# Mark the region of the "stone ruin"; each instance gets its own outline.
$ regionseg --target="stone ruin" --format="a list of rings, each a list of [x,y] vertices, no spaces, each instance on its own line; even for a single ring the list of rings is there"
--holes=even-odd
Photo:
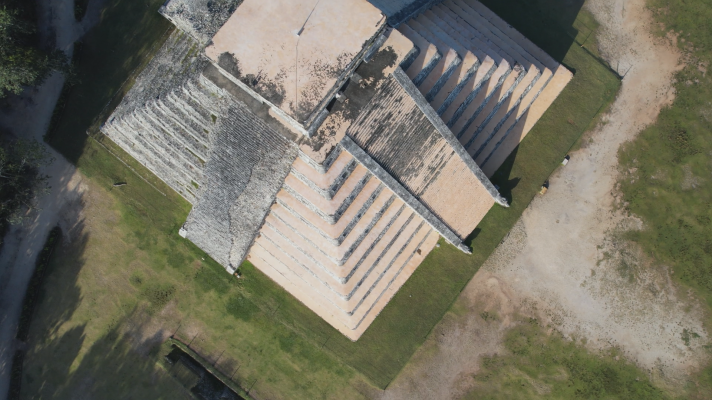
[[[572,74],[476,0],[220,0],[169,0],[159,11],[177,27],[106,123],[101,131],[194,205],[181,232],[232,273],[246,259],[350,339],[357,340],[441,238],[467,253],[470,249],[462,243],[494,204],[507,205],[489,179],[572,78]]]

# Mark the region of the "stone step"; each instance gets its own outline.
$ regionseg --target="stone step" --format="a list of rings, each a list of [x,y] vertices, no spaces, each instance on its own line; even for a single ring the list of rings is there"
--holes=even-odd
[[[480,146],[472,155],[478,165],[488,159],[494,150],[499,147],[499,144],[528,109],[548,83],[551,78],[548,68],[543,75],[522,94],[517,104],[503,117],[496,127],[493,128],[487,140],[480,145]],[[487,133],[486,129],[483,133]]]
[[[343,232],[353,220],[370,197],[381,185],[380,181],[372,178],[368,182],[360,191],[356,197],[345,211],[342,216],[336,223],[332,224],[327,221],[314,209],[307,206],[304,201],[296,197],[294,191],[288,191],[283,189],[279,191],[276,197],[278,202],[298,218],[302,219],[314,228],[324,239],[328,240],[337,245],[343,241]]]
[[[252,264],[278,284],[285,288],[288,292],[317,313],[321,317],[348,337],[352,337],[350,323],[350,318],[332,302],[326,301],[324,297],[281,261],[277,256],[279,253],[273,255],[265,241],[257,239],[250,250],[247,258]]]
[[[494,26],[498,28],[504,35],[518,44],[545,66],[552,71],[555,71],[559,65],[553,58],[525,37],[519,32],[489,9],[478,1],[474,0],[465,0],[465,3],[489,21]]]
[[[416,86],[419,86],[441,59],[442,55],[438,50],[436,46],[426,40],[407,25],[401,25],[397,30],[413,42],[420,50],[418,57],[411,64],[406,71],[406,73]]]
[[[410,209],[406,209],[390,227],[387,234],[378,241],[370,252],[353,271],[340,289],[348,300],[361,299],[365,297],[369,288],[374,285],[382,274],[387,272],[395,258],[400,252],[407,245],[423,223],[422,219]],[[350,302],[349,313],[356,307],[356,303]]]
[[[475,86],[473,81],[472,90],[468,92],[465,88],[456,99],[441,114],[441,118],[450,129],[464,116],[465,121],[471,117],[477,110],[487,97],[491,95],[503,82],[502,76],[507,77],[511,72],[511,68],[509,64],[505,62],[496,66],[494,70],[487,71],[482,78],[482,82],[479,86]]]
[[[485,38],[471,26],[459,16],[446,7],[434,7],[428,11],[429,13],[429,18],[437,23],[439,27],[449,34],[452,37],[457,40],[464,46],[468,48],[480,57],[487,56],[493,59],[498,65],[504,62],[514,65],[515,63],[514,59],[493,43]],[[480,52],[484,56],[479,56]]]
[[[261,229],[260,236],[265,232],[267,227],[281,235],[288,238],[292,245],[302,253],[308,256],[314,260],[315,265],[321,267],[319,270],[322,279],[329,281],[329,285],[333,286],[340,283],[340,279],[332,272],[334,269],[329,267],[336,264],[336,260],[328,255],[318,244],[311,241],[299,232],[297,232],[274,213],[271,211],[265,219],[264,225]],[[272,209],[280,207],[278,205],[274,205]]]
[[[118,125],[105,127],[105,131],[109,137],[127,151],[129,154],[163,180],[173,189],[193,204],[196,199],[195,187],[192,191],[187,186],[191,184],[191,179],[184,174],[177,173],[181,168],[174,164],[170,163],[166,163],[160,158],[153,156],[153,150],[148,150],[124,133],[119,130],[126,127],[122,124],[116,124]],[[136,131],[131,131],[132,135]]]
[[[181,98],[199,115],[198,118],[207,122],[212,122],[211,114],[212,115],[220,112],[218,99],[222,99],[223,90],[216,86],[213,82],[206,78],[201,74],[197,79],[188,81],[181,89]]]
[[[266,221],[260,231],[259,236],[255,239],[255,243],[259,243],[284,265],[307,282],[316,291],[336,305],[339,306],[338,302],[340,295],[335,291],[340,287],[340,283],[329,267],[331,264],[322,264],[310,254],[299,250],[296,246],[297,245]]]
[[[439,109],[447,97],[452,94],[457,95],[469,78],[475,74],[485,59],[485,55],[478,51],[474,52],[463,46],[444,32],[434,23],[429,19],[428,12],[420,15],[416,20],[428,29],[447,45],[456,50],[462,59],[462,63],[458,67],[445,82],[435,86],[427,93],[424,96],[435,110]]]
[[[519,63],[519,61],[513,52],[496,38],[492,37],[485,32],[480,31],[480,26],[476,24],[474,19],[468,16],[466,11],[461,8],[461,5],[453,3],[451,0],[447,0],[432,8],[432,11],[443,18],[449,18],[448,22],[459,31],[461,35],[474,43],[484,52],[488,53],[493,59],[497,60],[497,57],[502,58],[512,65]]]
[[[451,130],[463,145],[469,140],[471,135],[490,114],[494,110],[496,106],[506,99],[508,95],[524,77],[526,73],[518,63],[510,70],[504,73],[495,84],[493,90],[485,96],[478,96],[462,113],[455,123],[452,125]]]
[[[161,124],[166,130],[170,132],[177,141],[181,142],[184,147],[192,153],[204,160],[208,158],[208,141],[199,137],[198,129],[202,132],[203,128],[192,124],[190,120],[184,119],[177,109],[170,109],[175,107],[160,100],[152,104],[147,106],[145,111],[152,116],[156,124]]]
[[[315,213],[327,223],[332,225],[338,222],[343,214],[369,182],[372,177],[371,173],[365,168],[359,165],[349,177],[332,199],[326,199],[292,174],[289,174],[285,180],[283,190],[290,194],[294,198],[298,200]]]
[[[147,106],[144,110],[135,113],[129,116],[126,120],[142,127],[143,135],[150,135],[155,140],[160,140],[166,144],[169,149],[173,151],[172,157],[177,157],[181,160],[194,168],[202,168],[209,156],[206,151],[201,152],[204,154],[198,154],[192,150],[196,147],[188,143],[180,127],[161,117],[161,113],[151,106]],[[160,151],[158,146],[154,146],[159,153]]]
[[[510,114],[515,113],[519,104],[530,90],[538,81],[541,77],[539,70],[531,69],[524,77],[511,91],[508,96],[501,100],[488,116],[477,128],[473,133],[469,140],[464,146],[475,159],[483,147],[487,145],[493,136],[496,135],[499,129],[506,121]]]
[[[515,60],[518,63],[524,66],[526,70],[533,68],[541,70],[545,68],[536,58],[532,56],[518,44],[494,26],[486,19],[473,9],[463,0],[447,0],[436,7],[447,8],[459,15],[464,20],[468,22],[473,29],[479,32],[490,41],[494,43],[503,50],[507,51]]]
[[[573,76],[565,67],[559,66],[554,75],[536,97],[530,105],[517,120],[514,125],[510,127],[504,137],[500,139],[496,146],[482,162],[481,167],[487,176],[492,176],[495,172],[502,164],[508,156],[527,134],[538,120],[544,112],[563,89]]]
[[[423,81],[417,86],[420,92],[425,96],[434,88],[442,86],[462,61],[457,51],[449,46],[437,37],[427,28],[421,25],[418,21],[411,19],[405,24],[414,30],[429,42],[436,46],[443,57]]]
[[[469,43],[459,40],[457,36],[453,35],[449,25],[431,10],[427,10],[413,19],[422,25],[425,28],[429,30],[429,33],[446,45],[458,52],[459,55],[464,58],[464,55],[469,53],[479,61],[483,60],[487,55],[480,49],[470,46]]]
[[[420,265],[427,254],[434,248],[438,241],[440,236],[434,231],[430,231],[428,235],[419,248],[421,252],[416,252],[405,265],[402,266],[399,274],[389,282],[389,286],[384,290],[370,307],[370,308],[359,321],[356,326],[350,333],[355,337],[360,337],[390,301],[397,292],[414,272],[416,268]]]
[[[460,91],[454,91],[449,94],[441,92],[431,103],[433,107],[440,115],[447,114],[443,120],[448,122],[455,112],[460,106],[465,107],[473,100],[479,90],[486,81],[496,70],[495,61],[506,64],[505,69],[510,64],[503,58],[479,41],[466,38],[459,32],[466,28],[459,25],[453,21],[447,15],[434,9],[424,14],[439,27],[443,32],[462,45],[472,51],[483,61],[474,77],[470,77],[470,81],[461,83]],[[486,52],[479,51],[484,48]],[[449,114],[446,110],[450,110]]]
[[[428,225],[421,220],[417,227],[417,231],[411,234],[407,243],[400,247],[397,251],[393,250],[394,258],[390,261],[386,271],[373,282],[364,294],[361,301],[351,313],[351,316],[356,323],[354,327],[358,327],[361,322],[375,309],[379,302],[379,300],[387,291],[404,271],[410,260],[417,256],[422,261],[423,249],[421,248],[428,236],[432,234],[432,231]],[[353,297],[361,297],[359,294]],[[410,271],[409,276],[414,271]],[[365,286],[366,282],[362,285]]]
[[[112,115],[117,116],[123,116],[129,114],[142,107],[146,103],[154,100],[157,94],[164,94],[172,91],[177,87],[181,87],[196,69],[200,69],[207,61],[196,58],[187,57],[189,53],[199,52],[199,44],[177,29],[168,39],[153,59],[141,73],[137,79],[140,83],[133,86],[131,90],[130,101],[121,103]]]
[[[364,241],[372,230],[378,229],[377,225],[382,218],[392,218],[398,210],[389,211],[395,200],[394,196],[386,192],[382,192],[365,212],[363,216],[352,229],[353,234],[347,236],[348,239],[337,246],[319,239],[308,227],[299,228],[302,224],[290,217],[286,211],[282,210],[279,204],[274,205],[266,220],[276,229],[291,240],[295,247],[317,260],[324,266],[328,266],[330,276],[336,276],[341,283],[345,282],[343,274],[336,274],[353,253]],[[370,246],[370,242],[366,242],[364,246]]]
[[[500,96],[497,102],[488,109],[477,110],[482,104],[472,108],[476,110],[467,119],[461,118],[459,123],[453,124],[454,131],[464,145],[470,149],[471,154],[477,152],[483,142],[494,135],[496,127],[505,122],[503,118],[521,101],[521,95],[527,91],[531,84],[539,79],[541,70],[546,74],[548,70],[535,60],[525,51],[510,40],[503,38],[501,32],[494,27],[488,27],[489,23],[459,0],[449,0],[433,8],[445,15],[449,16],[451,21],[464,20],[463,26],[470,25],[468,32],[482,31],[480,37],[489,41],[504,51],[521,65],[528,66],[526,75],[520,80],[515,81],[516,86],[504,91],[504,96]],[[485,130],[485,135],[479,134]]]
[[[442,26],[450,26],[450,32],[457,32],[463,41],[468,41],[471,46],[483,48],[492,57],[496,57],[499,61],[498,67],[492,74],[484,92],[471,93],[461,102],[456,102],[447,110],[443,111],[443,119],[450,128],[460,137],[464,133],[463,128],[470,125],[475,118],[481,113],[491,94],[504,83],[503,76],[507,77],[512,73],[510,69],[512,66],[516,67],[514,58],[480,33],[458,15],[450,9],[445,7],[433,7],[433,13],[443,21],[447,23]]]
[[[393,198],[392,192],[386,189],[381,191],[375,201],[365,210],[359,210],[363,217],[355,219],[356,223],[346,227],[348,230],[341,241],[324,239],[324,234],[304,219],[300,217],[279,203],[273,206],[272,215],[281,221],[295,233],[313,246],[318,246],[321,252],[330,257],[339,268],[334,272],[341,278],[347,277],[353,268],[348,265],[355,265],[358,260],[353,261],[352,257],[360,258],[378,239],[385,230],[394,223],[396,217],[402,212],[403,204],[398,198]],[[309,249],[302,247],[305,251]]]
[[[160,101],[167,105],[180,121],[183,121],[193,128],[188,132],[193,135],[193,139],[204,147],[208,146],[210,142],[209,135],[209,131],[213,128],[209,113],[207,113],[207,118],[203,119],[200,111],[192,107],[192,99],[182,93],[177,93],[173,92],[168,95],[161,98]]]
[[[191,80],[181,87],[161,97],[162,100],[167,100],[172,102],[190,119],[201,126],[201,128],[210,128],[212,124],[211,115],[213,111],[207,108],[211,103],[219,102],[216,97],[212,101],[207,97],[208,93],[204,93],[209,90],[201,85],[198,80]]]
[[[146,154],[150,154],[158,159],[167,165],[173,165],[176,172],[187,176],[193,179],[198,179],[197,171],[202,171],[203,165],[198,158],[186,151],[182,144],[176,141],[174,137],[162,130],[155,128],[153,119],[146,118],[145,113],[136,113],[125,118],[125,134],[132,139],[131,141],[145,149]]]
[[[327,173],[321,173],[315,170],[307,163],[301,159],[296,160],[293,164],[291,174],[299,179],[308,186],[327,200],[331,200],[355,170],[358,164],[348,153],[343,152]]]
[[[494,14],[475,0],[447,0],[449,1],[438,6],[435,8],[446,8],[451,5],[457,5],[471,17],[471,21],[479,22],[478,29],[489,32],[488,37],[492,38],[497,37],[513,51],[522,57],[541,72],[541,76],[534,78],[537,82],[536,86],[541,87],[545,86],[552,74],[551,63],[545,65],[536,57],[531,54],[530,49],[534,49],[539,54],[544,53],[527,40],[523,41],[514,39],[481,15],[477,10],[486,10],[491,17]],[[522,103],[519,109],[526,109],[530,103],[529,99],[521,99]],[[511,102],[510,107],[507,111],[511,111],[511,105],[512,104],[519,104],[520,98],[515,96],[513,101]],[[499,25],[506,25],[500,18],[493,18],[497,20]],[[503,124],[503,120],[494,119],[494,124]],[[520,57],[517,62],[524,64],[524,62]],[[510,26],[508,31],[514,31]],[[546,57],[551,61],[550,57]]]
[[[299,250],[294,243],[278,233],[269,226],[261,231],[260,236],[254,241],[271,253],[280,263],[301,279],[307,286],[318,293],[347,315],[353,311],[374,288],[383,276],[387,276],[393,264],[424,224],[415,214],[411,212],[400,229],[395,235],[388,237],[389,243],[388,248],[376,258],[373,264],[368,265],[368,270],[358,280],[354,279],[344,284],[337,284],[334,279],[323,280],[323,267],[315,265],[317,261]]]
[[[462,81],[451,91],[441,90],[435,98],[430,103],[438,115],[442,116],[448,109],[454,105],[460,105],[467,100],[470,96],[474,99],[479,91],[486,85],[486,82],[496,70],[496,66],[492,60],[488,57],[485,64],[481,65],[476,72],[468,76],[466,80]]]

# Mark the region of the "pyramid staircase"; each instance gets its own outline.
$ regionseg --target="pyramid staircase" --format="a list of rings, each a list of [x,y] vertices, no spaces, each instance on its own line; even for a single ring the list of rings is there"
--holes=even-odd
[[[306,156],[302,155],[296,159],[248,256],[248,260],[352,340],[357,340],[435,245],[439,237],[437,232],[349,153],[338,146],[323,166],[316,165]]]
[[[199,71],[207,64],[196,56],[198,50],[197,42],[177,31],[167,39],[166,44],[141,74],[131,92],[117,108],[110,119],[102,127],[102,131],[138,161],[149,169],[190,202],[195,203],[198,190],[203,181],[204,165],[208,159],[211,142],[210,134],[215,128],[217,116],[221,115],[222,99],[215,95],[216,89],[212,83],[199,76]]]
[[[408,65],[402,65],[406,73],[433,108],[485,173],[491,176],[526,134],[572,77],[571,73],[476,0],[445,0],[398,26],[399,31],[413,42],[420,52]]]

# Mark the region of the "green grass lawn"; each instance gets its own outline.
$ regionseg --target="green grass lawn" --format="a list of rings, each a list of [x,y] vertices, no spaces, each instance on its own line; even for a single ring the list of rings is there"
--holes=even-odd
[[[675,76],[676,97],[672,105],[662,110],[656,123],[643,131],[637,139],[625,145],[620,151],[621,187],[629,211],[643,219],[645,230],[632,232],[628,235],[658,261],[671,267],[675,280],[692,289],[706,302],[708,311],[712,306],[712,79],[710,68],[712,64],[712,4],[705,0],[651,0],[651,7],[657,20],[662,23],[657,33],[663,37],[671,30],[678,34],[678,45],[686,56],[687,66]],[[712,392],[712,366],[708,366],[689,386],[696,398],[708,398]],[[708,331],[712,331],[712,319],[708,314],[706,324]]]
[[[621,360],[622,355],[615,347],[597,354],[589,353],[581,343],[565,339],[556,333],[547,334],[535,319],[521,319],[515,327],[507,331],[504,340],[505,353],[482,357],[481,367],[474,379],[474,390],[464,397],[465,400],[526,399],[560,399],[565,400],[577,398],[594,399],[631,399],[652,400],[671,398],[650,383],[647,373],[628,362]]]
[[[92,191],[87,196],[84,226],[77,228],[77,238],[58,254],[48,276],[45,295],[32,328],[23,389],[26,398],[71,398],[81,388],[110,397],[175,398],[171,378],[155,366],[162,339],[171,333],[186,342],[240,384],[268,398],[356,398],[388,385],[412,356],[482,264],[519,217],[541,185],[592,121],[612,101],[620,82],[608,68],[597,61],[591,33],[596,23],[574,7],[553,21],[566,27],[557,28],[548,13],[538,16],[539,9],[550,10],[557,2],[543,0],[535,6],[515,1],[485,3],[575,72],[573,80],[492,180],[511,201],[511,208],[493,207],[469,240],[474,253],[468,256],[445,244],[431,253],[357,343],[348,340],[248,263],[242,265],[244,279],[236,280],[192,244],[176,235],[191,206],[107,139],[88,137],[86,131],[94,133],[130,86],[132,74],[147,62],[165,38],[170,25],[155,12],[163,0],[138,1],[118,0],[109,4],[100,25],[86,37],[77,67],[82,81],[72,89],[49,142],[90,178]],[[129,184],[114,189],[111,184],[121,181]]]

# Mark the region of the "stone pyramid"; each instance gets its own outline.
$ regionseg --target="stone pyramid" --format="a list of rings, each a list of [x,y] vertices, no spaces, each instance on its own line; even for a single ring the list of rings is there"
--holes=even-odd
[[[463,251],[470,252],[464,241],[494,204],[508,206],[487,177],[493,174],[565,87],[573,74],[475,0],[333,0],[324,3],[315,0],[169,0],[160,12],[180,28],[173,33],[102,128],[103,132],[194,205],[180,234],[197,244],[231,273],[246,259],[350,339],[358,339],[441,238]]]

